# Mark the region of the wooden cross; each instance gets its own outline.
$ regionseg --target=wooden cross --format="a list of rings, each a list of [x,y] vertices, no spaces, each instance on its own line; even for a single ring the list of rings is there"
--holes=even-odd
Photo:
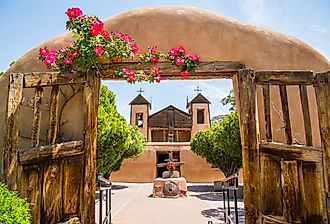
[[[141,93],[146,91],[142,90],[142,88],[141,87],[140,90],[136,91],[140,93],[138,94],[143,94]]]
[[[197,92],[197,94],[202,91],[199,87],[199,86],[196,87],[198,88],[193,90]]]

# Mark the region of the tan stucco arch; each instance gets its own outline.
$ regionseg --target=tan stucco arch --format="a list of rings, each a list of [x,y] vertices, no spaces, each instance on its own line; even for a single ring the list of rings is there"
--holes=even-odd
[[[160,50],[165,51],[174,46],[181,44],[185,46],[188,51],[200,54],[203,61],[220,60],[239,61],[243,62],[246,66],[256,70],[273,70],[277,69],[290,70],[305,70],[322,71],[330,69],[330,64],[328,60],[310,46],[295,38],[269,30],[241,23],[218,15],[205,10],[192,7],[146,7],[125,12],[111,18],[105,20],[106,29],[115,31],[119,30],[134,37],[138,44],[141,51],[152,45],[158,45]],[[32,72],[49,71],[37,58],[39,48],[46,46],[50,48],[59,48],[68,44],[72,39],[70,33],[65,33],[46,41],[32,49],[19,58],[14,65],[7,70],[0,81],[1,88],[0,101],[6,102],[7,96],[8,77],[11,72]],[[70,132],[75,131],[78,135],[82,135],[82,125],[77,115],[82,109],[82,105],[72,103],[73,107],[65,112],[65,117],[74,117],[67,123],[65,131]],[[0,129],[3,130],[5,121],[6,103],[2,103],[3,105],[0,109]],[[0,136],[0,148],[2,149],[3,132]],[[314,122],[313,126],[317,127],[317,123]],[[79,94],[75,97],[82,97]],[[299,126],[292,126],[299,129]]]

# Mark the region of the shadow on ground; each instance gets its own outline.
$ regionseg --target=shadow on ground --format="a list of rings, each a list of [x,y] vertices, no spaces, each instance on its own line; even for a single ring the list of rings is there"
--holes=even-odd
[[[213,187],[214,189],[213,185],[190,185],[192,186],[188,186],[187,189],[188,191],[195,192],[213,192]]]
[[[213,208],[214,209],[208,209],[201,211],[201,213],[204,217],[208,218],[212,218],[216,219],[220,221],[224,221],[224,209],[219,207],[217,209]],[[239,223],[244,223],[244,209],[240,208],[238,208],[238,217]],[[231,211],[231,216],[233,219],[234,221],[234,207],[230,207]]]
[[[113,184],[112,186],[112,190],[122,190],[128,188],[128,186],[124,185]]]

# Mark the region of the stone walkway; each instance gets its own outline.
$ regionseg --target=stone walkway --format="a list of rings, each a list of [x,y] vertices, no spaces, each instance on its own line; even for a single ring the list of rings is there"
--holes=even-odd
[[[155,198],[149,197],[152,192],[152,183],[143,184],[121,183],[113,183],[112,200],[112,224],[168,224],[169,222],[187,224],[206,224],[211,221],[215,224],[222,223],[223,217],[221,206],[223,205],[222,197],[217,193],[212,192],[213,186],[204,184],[188,184],[188,197],[186,198],[171,199],[163,198]],[[243,223],[243,202],[239,202],[240,223]]]

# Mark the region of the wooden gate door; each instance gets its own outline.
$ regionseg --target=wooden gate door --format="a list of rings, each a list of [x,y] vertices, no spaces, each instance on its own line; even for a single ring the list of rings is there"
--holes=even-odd
[[[28,74],[11,74],[10,79],[6,120],[6,127],[4,139],[4,180],[11,189],[19,192],[21,196],[27,197],[30,203],[34,223],[58,223],[76,217],[83,223],[94,223],[95,189],[95,173],[97,114],[99,80],[93,72],[86,75],[74,74],[46,73],[30,73]],[[62,142],[58,137],[59,117],[59,90],[68,85],[81,85],[83,93],[82,102],[84,106],[84,130],[84,138],[73,141]],[[29,118],[24,114],[20,114],[20,105],[22,101],[25,88],[34,88],[33,113],[30,145],[18,149],[20,120]],[[50,99],[47,107],[49,111],[49,118],[46,118],[48,129],[45,143],[40,145],[40,128],[47,113],[42,114],[42,108],[46,100]],[[51,88],[50,95],[44,97],[44,88]]]
[[[329,133],[330,117],[330,88],[329,84],[330,72],[315,74],[309,71],[262,71],[254,73],[251,69],[239,70],[238,79],[240,106],[240,118],[243,153],[244,187],[245,219],[247,224],[262,223],[328,223],[329,200],[330,154],[330,137]],[[302,113],[301,122],[305,130],[300,130],[304,135],[304,144],[296,144],[292,127],[294,116],[299,116],[290,110],[291,106],[288,102],[288,91],[294,87],[299,93],[292,103],[300,106]],[[275,99],[279,105],[282,118],[285,140],[281,141],[274,139],[274,123],[272,113],[272,105],[276,104]],[[315,146],[314,138],[312,128],[312,119],[320,124],[320,129],[322,146]],[[311,100],[314,100],[314,106],[317,102],[318,118],[311,117]],[[262,105],[256,105],[257,87],[261,93],[258,98]],[[259,131],[263,128],[265,132],[264,140],[260,138]],[[311,96],[314,91],[316,95],[316,100]],[[278,97],[270,96],[275,92]],[[261,123],[266,126],[260,128]],[[258,114],[259,121],[255,116]]]

